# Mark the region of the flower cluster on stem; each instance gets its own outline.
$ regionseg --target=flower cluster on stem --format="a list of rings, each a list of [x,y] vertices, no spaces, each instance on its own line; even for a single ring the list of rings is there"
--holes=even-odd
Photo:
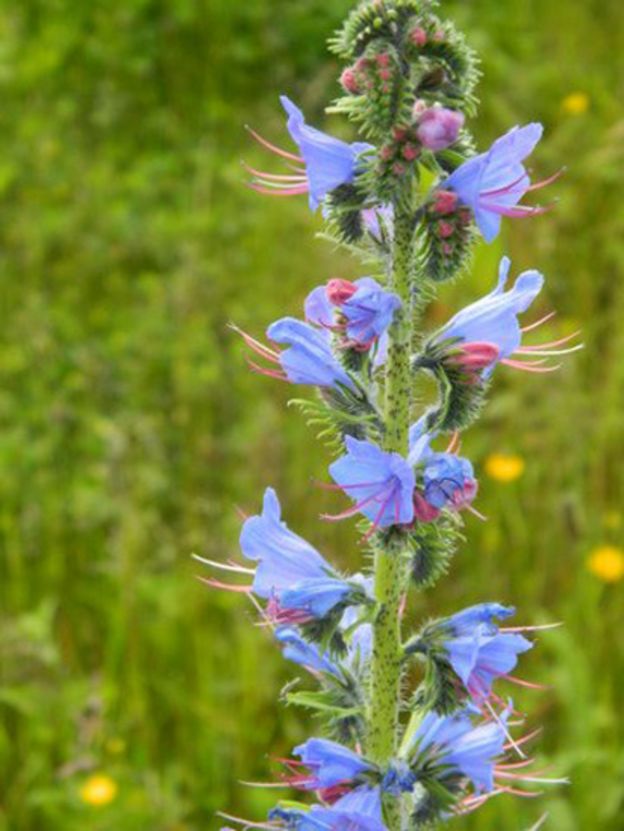
[[[435,15],[435,0],[362,0],[332,41],[332,49],[346,64],[339,78],[343,93],[328,110],[346,115],[361,131],[352,144],[313,128],[289,97],[280,97],[293,147],[285,150],[251,130],[252,136],[283,165],[279,172],[264,172],[248,165],[251,187],[262,194],[289,197],[307,194],[312,211],[321,208],[328,233],[376,265],[368,275],[327,278],[304,299],[301,318],[287,317],[269,324],[265,340],[235,328],[249,349],[252,370],[293,385],[314,388],[317,399],[296,402],[312,423],[320,424],[335,453],[326,484],[344,503],[321,519],[334,522],[357,516],[360,541],[371,553],[358,574],[345,575],[285,524],[277,494],[268,487],[261,513],[245,519],[239,542],[245,563],[202,561],[210,568],[229,572],[228,582],[214,575],[204,579],[210,586],[247,595],[287,659],[310,672],[318,691],[288,690],[288,702],[311,708],[324,723],[326,735],[307,739],[286,758],[276,786],[285,788],[284,798],[260,823],[226,815],[229,822],[246,827],[298,831],[404,831],[431,828],[477,809],[494,795],[533,796],[535,783],[559,782],[534,771],[527,747],[534,733],[521,730],[524,720],[509,696],[513,686],[540,689],[515,675],[518,662],[533,646],[532,633],[548,627],[508,626],[515,609],[490,600],[428,622],[411,634],[404,632],[403,617],[411,589],[428,590],[447,570],[467,512],[478,514],[478,480],[470,460],[461,455],[461,434],[479,416],[498,365],[538,374],[557,370],[555,359],[582,347],[571,343],[578,333],[531,344],[532,332],[552,319],[551,313],[526,324],[520,319],[538,299],[546,281],[538,270],[525,270],[509,285],[511,262],[504,256],[492,292],[466,306],[435,332],[423,331],[423,310],[439,285],[461,273],[478,238],[488,243],[498,236],[503,219],[539,216],[547,207],[524,204],[524,197],[556,179],[533,183],[524,164],[542,137],[542,125],[513,126],[485,152],[477,153],[466,123],[476,113],[477,60],[453,25]],[[439,400],[423,412],[418,393],[420,377],[429,374],[438,382]],[[420,668],[420,685],[409,693],[405,679]],[[300,792],[294,802],[286,788]]]

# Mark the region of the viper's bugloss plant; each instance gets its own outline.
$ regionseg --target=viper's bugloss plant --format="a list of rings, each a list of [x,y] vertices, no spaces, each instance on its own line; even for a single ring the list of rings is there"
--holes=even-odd
[[[359,542],[370,551],[358,574],[345,576],[283,522],[276,492],[267,488],[262,512],[245,520],[240,540],[244,564],[203,562],[232,573],[235,583],[209,578],[210,585],[248,595],[288,660],[308,670],[318,684],[318,691],[285,690],[286,701],[312,709],[325,727],[325,737],[313,737],[293,750],[276,785],[300,791],[294,802],[288,793],[260,823],[223,815],[244,827],[304,831],[402,831],[429,828],[477,809],[495,794],[534,796],[534,783],[560,782],[533,773],[525,748],[533,733],[522,730],[523,717],[508,696],[513,684],[539,688],[514,674],[538,627],[508,625],[515,609],[486,601],[404,633],[403,614],[412,590],[428,590],[448,571],[452,554],[462,535],[463,511],[478,513],[478,484],[471,462],[459,454],[461,432],[471,425],[484,405],[498,364],[541,374],[557,369],[550,359],[576,350],[568,338],[532,345],[530,333],[550,316],[526,325],[521,319],[541,292],[545,278],[536,270],[525,271],[508,287],[511,262],[504,257],[494,289],[462,310],[435,332],[422,331],[423,310],[440,284],[461,274],[479,237],[491,243],[505,218],[533,217],[546,209],[521,203],[526,194],[555,179],[533,185],[524,164],[542,137],[542,125],[515,126],[480,155],[465,122],[476,112],[475,86],[480,74],[476,57],[452,24],[436,17],[434,0],[365,0],[354,10],[330,44],[345,66],[339,78],[343,93],[328,110],[346,115],[360,130],[359,140],[350,144],[315,129],[287,96],[281,97],[294,150],[279,149],[252,130],[252,135],[284,164],[280,173],[250,170],[256,191],[281,196],[308,194],[311,210],[321,207],[328,234],[374,265],[365,277],[332,280],[309,291],[300,319],[287,317],[268,325],[265,342],[237,329],[257,357],[250,358],[252,369],[291,384],[315,387],[317,399],[296,402],[312,423],[321,423],[336,457],[329,465],[327,487],[336,490],[348,506],[323,520],[358,518]],[[423,375],[432,375],[439,387],[439,401],[422,412],[417,391]],[[406,682],[420,671],[420,683],[412,691]]]

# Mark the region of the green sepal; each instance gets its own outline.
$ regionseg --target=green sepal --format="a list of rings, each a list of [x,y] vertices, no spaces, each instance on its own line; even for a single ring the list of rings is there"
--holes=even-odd
[[[343,743],[363,740],[365,734],[364,695],[360,682],[346,672],[343,672],[343,678],[339,679],[332,676],[324,676],[322,689],[318,691],[293,691],[289,687],[282,693],[282,699],[288,704],[304,707],[315,712],[318,717],[323,719],[324,726],[330,738]]]
[[[428,410],[425,416],[425,431],[453,432],[465,430],[478,418],[484,405],[489,387],[489,380],[483,378],[482,373],[474,373],[470,376],[459,366],[453,363],[453,351],[459,349],[450,341],[440,344],[430,342],[424,346],[423,353],[414,360],[413,365],[415,369],[425,369],[432,373],[438,384],[439,390],[439,400],[437,405]]]
[[[426,270],[428,278],[437,283],[443,282],[456,278],[469,266],[473,249],[477,238],[472,213],[468,208],[460,208],[456,214],[448,216],[435,214],[429,205],[421,214],[421,228],[425,240],[426,256]],[[450,230],[450,235],[445,234]]]
[[[417,522],[410,531],[408,539],[409,543],[409,569],[410,577],[414,585],[420,589],[430,588],[448,573],[452,559],[458,544],[463,538],[460,529],[461,525],[457,515],[445,511],[436,521],[428,523]]]

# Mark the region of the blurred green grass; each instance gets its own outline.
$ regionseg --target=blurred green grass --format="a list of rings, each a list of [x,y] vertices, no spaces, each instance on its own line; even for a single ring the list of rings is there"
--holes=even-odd
[[[356,265],[312,237],[320,225],[301,201],[267,201],[245,189],[239,159],[260,160],[242,127],[250,122],[275,139],[284,137],[276,93],[287,90],[319,124],[338,71],[324,50],[324,40],[351,5],[347,0],[234,4],[223,0],[113,0],[106,4],[26,0],[0,3],[0,275],[2,290],[0,338],[0,831],[193,831],[218,827],[216,809],[262,818],[272,794],[241,787],[238,780],[267,780],[272,770],[267,754],[280,756],[314,727],[305,714],[277,708],[277,693],[291,673],[239,599],[210,592],[195,581],[190,552],[219,559],[236,554],[238,505],[253,511],[268,483],[282,494],[290,524],[347,568],[358,562],[352,528],[324,528],[316,518],[329,497],[313,487],[328,462],[303,424],[285,407],[289,391],[247,374],[240,346],[225,327],[230,319],[257,333],[280,314],[298,312],[305,291],[331,276],[358,277]],[[624,283],[624,149],[623,79],[624,12],[618,0],[496,2],[455,0],[444,4],[484,56],[483,116],[474,127],[484,145],[511,125],[539,118],[548,130],[534,163],[539,175],[567,165],[556,211],[539,220],[505,226],[504,244],[518,268],[539,267],[550,278],[542,309],[558,308],[556,332],[581,324],[587,349],[550,380],[500,373],[484,421],[465,441],[481,472],[487,455],[500,448],[523,456],[527,472],[506,486],[483,477],[479,507],[491,520],[467,522],[468,541],[445,585],[420,601],[423,615],[492,597],[519,606],[521,621],[563,620],[566,627],[544,636],[526,662],[525,675],[552,688],[520,697],[545,732],[537,755],[574,782],[536,804],[502,797],[456,827],[525,829],[547,808],[556,831],[617,831],[624,827],[624,748],[621,715],[624,678],[623,583],[606,587],[586,570],[586,557],[597,545],[623,542]],[[438,320],[488,287],[501,249],[480,249],[471,277],[441,291],[432,315]],[[92,771],[107,773],[119,785],[116,800],[99,810],[82,802],[79,788]],[[561,103],[577,90],[590,98],[587,112],[572,116]]]

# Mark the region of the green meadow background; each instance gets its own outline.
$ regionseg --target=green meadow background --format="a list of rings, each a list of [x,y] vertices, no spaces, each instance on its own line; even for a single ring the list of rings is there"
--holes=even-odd
[[[337,70],[323,43],[352,4],[344,0],[135,0],[0,0],[0,830],[5,831],[206,831],[220,828],[217,809],[262,820],[276,793],[244,788],[239,780],[265,781],[276,773],[271,762],[316,728],[305,713],[277,706],[278,691],[293,674],[243,598],[212,591],[199,583],[191,552],[218,560],[237,556],[238,506],[253,513],[269,483],[281,494],[288,523],[346,569],[359,565],[355,529],[318,523],[319,512],[345,503],[315,487],[330,460],[295,412],[285,407],[291,390],[247,372],[241,345],[225,325],[232,320],[256,335],[283,313],[299,314],[304,293],[332,276],[359,277],[358,265],[313,236],[321,227],[303,199],[269,200],[246,189],[241,157],[260,167],[273,164],[243,130],[247,122],[280,144],[287,141],[277,95],[285,91],[303,106],[311,122],[348,137],[347,125],[323,118],[323,106],[336,91]],[[532,320],[556,307],[555,336],[582,327],[586,349],[554,376],[528,376],[500,369],[484,419],[464,442],[481,476],[479,508],[490,521],[467,518],[467,542],[438,591],[416,599],[416,616],[444,613],[487,598],[517,605],[521,622],[564,621],[563,628],[543,635],[522,666],[523,675],[550,688],[518,696],[532,726],[543,725],[537,764],[573,781],[535,801],[501,797],[453,828],[525,831],[547,809],[553,831],[621,831],[624,827],[624,626],[624,582],[604,583],[587,569],[587,557],[600,545],[622,546],[624,531],[624,201],[624,11],[620,0],[451,0],[443,5],[483,55],[482,116],[473,125],[482,147],[514,124],[542,120],[547,135],[532,161],[537,176],[567,166],[566,176],[548,190],[560,203],[547,217],[504,225],[502,240],[478,252],[471,275],[440,290],[430,321],[440,321],[491,286],[500,254],[509,250],[517,270],[539,266],[549,282]],[[486,475],[483,463],[492,452],[514,453],[527,463],[523,476],[507,485]],[[115,797],[104,807],[90,805],[83,787],[93,773],[107,776],[116,787]],[[576,108],[565,99],[574,92],[586,96]]]

